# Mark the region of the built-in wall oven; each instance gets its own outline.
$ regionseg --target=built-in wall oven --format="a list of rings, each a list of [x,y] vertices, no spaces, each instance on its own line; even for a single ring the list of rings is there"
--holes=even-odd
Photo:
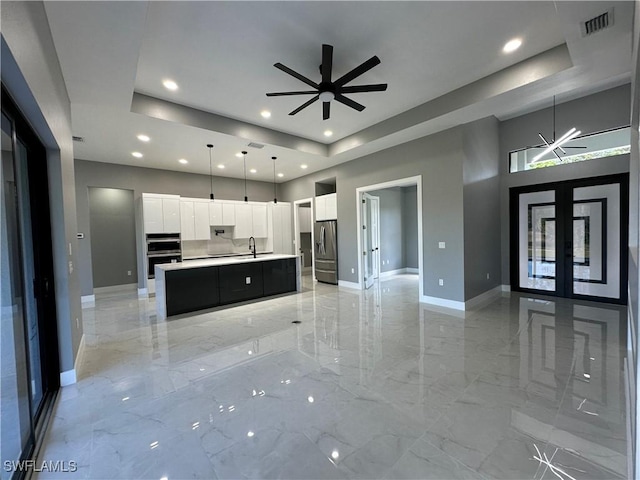
[[[182,260],[180,234],[178,233],[159,233],[157,234],[147,234],[146,238],[147,260],[147,277],[151,279],[155,278],[154,269],[157,264],[180,262]]]

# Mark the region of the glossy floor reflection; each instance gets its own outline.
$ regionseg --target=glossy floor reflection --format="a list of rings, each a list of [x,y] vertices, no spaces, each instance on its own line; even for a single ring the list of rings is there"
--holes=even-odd
[[[417,275],[391,276],[364,293],[306,281],[303,293],[157,322],[152,301],[137,299],[134,291],[98,296],[95,307],[84,310],[86,347],[79,384],[62,389],[41,459],[77,461],[79,468],[72,478],[313,478],[414,478],[605,479],[626,477],[625,414],[623,372],[625,309],[607,305],[534,299],[514,294],[503,296],[477,311],[464,313],[433,309],[418,303]]]

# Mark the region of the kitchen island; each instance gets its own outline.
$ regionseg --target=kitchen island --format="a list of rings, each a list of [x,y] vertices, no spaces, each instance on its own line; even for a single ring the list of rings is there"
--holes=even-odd
[[[268,254],[255,257],[230,257],[189,260],[176,263],[160,264],[155,266],[156,304],[158,318],[163,319],[170,316],[284,293],[301,291],[301,278],[300,257],[293,255]]]

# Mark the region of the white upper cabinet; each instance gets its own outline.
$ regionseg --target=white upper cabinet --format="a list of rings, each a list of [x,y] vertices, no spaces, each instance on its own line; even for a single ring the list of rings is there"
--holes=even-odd
[[[235,226],[235,207],[234,203],[222,201],[223,200],[210,201],[209,208],[209,222],[211,226]]]
[[[180,233],[180,220],[179,197],[174,195],[153,194],[142,193],[143,209],[143,216],[144,230],[145,234],[158,233]]]
[[[253,232],[252,236],[259,238],[266,238],[268,235],[267,230],[267,208],[266,204],[255,205],[255,204],[251,206],[252,208],[252,222]]]
[[[292,220],[292,209],[290,203],[269,204],[271,213],[270,217],[271,221],[270,230],[270,239],[272,242],[271,248],[274,254],[291,254],[293,249]]]
[[[336,193],[326,195],[315,197],[315,207],[316,221],[331,220],[337,220],[337,197]]]
[[[251,237],[253,232],[252,215],[252,206],[247,203],[239,203],[235,205],[235,226],[233,234],[233,238],[247,238]]]
[[[199,199],[192,199],[180,198],[181,239],[184,241],[193,240],[210,240],[209,207],[209,200]]]
[[[267,209],[266,204],[260,203],[246,203],[240,202],[235,204],[235,226],[233,234],[233,238],[241,239],[248,238],[252,236],[256,238],[267,238],[268,234],[267,223]]]

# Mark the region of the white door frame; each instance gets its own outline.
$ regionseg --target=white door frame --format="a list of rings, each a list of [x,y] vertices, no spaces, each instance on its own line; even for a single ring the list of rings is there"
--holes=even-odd
[[[314,200],[313,197],[302,199],[293,201],[294,231],[294,249],[295,255],[299,256],[300,252],[299,251],[300,248],[299,243],[300,239],[299,210],[301,204],[310,203],[311,212],[310,210],[311,218],[311,267],[312,279],[315,279],[315,258],[314,227],[315,223],[314,204]],[[300,268],[303,268],[302,264]]]
[[[424,297],[424,284],[423,280],[424,276],[423,267],[423,239],[422,216],[422,175],[418,175],[381,183],[356,188],[355,196],[356,208],[357,241],[356,250],[358,253],[358,261],[357,284],[359,289],[364,289],[363,274],[363,261],[361,252],[362,248],[361,194],[365,192],[395,187],[417,186],[417,203],[418,255],[419,285],[419,298]]]

